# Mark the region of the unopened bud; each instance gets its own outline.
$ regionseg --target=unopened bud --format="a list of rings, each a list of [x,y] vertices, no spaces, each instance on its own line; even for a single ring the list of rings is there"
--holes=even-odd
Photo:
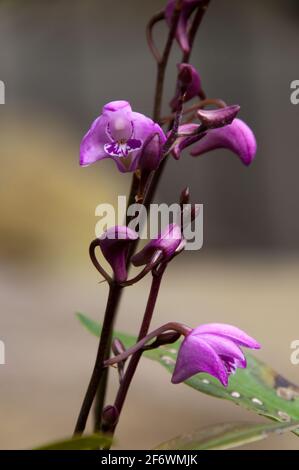
[[[154,342],[144,347],[145,350],[155,349],[163,345],[170,344],[171,344],[175,342],[180,338],[181,335],[182,334],[176,331],[172,331],[174,332],[170,332],[162,333],[158,335]]]
[[[176,109],[182,97],[182,92],[184,95],[184,102],[187,102],[194,98],[194,97],[202,95],[203,93],[201,86],[201,80],[199,75],[196,69],[190,64],[182,63],[178,65],[178,86],[175,95],[170,104],[171,108],[174,110]]]
[[[119,413],[117,409],[114,405],[107,405],[103,410],[102,418],[103,420],[103,426],[107,429],[111,429],[117,424],[119,417]]]
[[[232,106],[227,106],[223,108],[216,109],[210,110],[212,109],[199,109],[197,112],[197,116],[202,123],[206,127],[204,128],[210,129],[222,127],[231,124],[234,119],[237,115],[240,109],[240,105],[230,105]]]
[[[155,132],[147,138],[144,143],[143,146],[140,158],[140,166],[141,172],[149,172],[153,171],[157,169],[163,157],[162,150],[163,145],[165,141],[158,132]]]
[[[178,75],[178,79],[179,79],[182,85],[187,86],[191,83],[193,79],[194,69],[190,64],[183,63],[178,66],[179,71]]]

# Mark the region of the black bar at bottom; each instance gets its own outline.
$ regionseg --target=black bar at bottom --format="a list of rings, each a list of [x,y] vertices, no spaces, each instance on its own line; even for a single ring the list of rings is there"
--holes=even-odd
[[[292,464],[297,456],[297,451],[249,451],[236,450],[232,451],[0,451],[0,465],[5,464],[18,463],[23,465],[27,463],[34,467],[35,463],[38,469],[41,463],[49,463],[49,465],[59,463],[71,463],[74,468],[89,464],[98,465],[102,468],[119,468],[135,469],[142,468],[146,465],[149,470],[151,467],[174,466],[178,466],[188,468],[194,468],[203,464],[217,464],[222,465],[226,463],[232,466],[244,463],[253,464],[267,464],[276,463],[281,460],[284,465]]]

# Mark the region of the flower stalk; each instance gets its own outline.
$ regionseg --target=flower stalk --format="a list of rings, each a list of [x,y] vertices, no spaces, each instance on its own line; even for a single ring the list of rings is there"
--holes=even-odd
[[[106,361],[105,366],[121,363],[129,357],[132,356],[122,380],[113,406],[118,412],[118,416],[120,416],[131,384],[146,344],[152,339],[161,335],[165,332],[173,332],[177,334],[175,337],[169,335],[169,341],[172,342],[178,338],[182,334],[186,335],[190,330],[182,325],[174,322],[164,325],[148,334],[150,325],[156,304],[163,276],[167,265],[165,263],[157,272],[153,273],[152,283],[145,311],[136,344],[117,356]],[[109,429],[107,426],[102,429],[104,432],[108,432],[113,435],[115,432],[118,422],[117,420]]]
[[[116,284],[112,283],[109,288],[109,292],[102,330],[95,362],[92,374],[80,411],[74,431],[74,435],[81,435],[84,431],[91,408],[99,386],[102,377],[105,372],[104,362],[108,348],[110,351],[111,334],[114,325],[115,315],[120,298],[122,287]]]

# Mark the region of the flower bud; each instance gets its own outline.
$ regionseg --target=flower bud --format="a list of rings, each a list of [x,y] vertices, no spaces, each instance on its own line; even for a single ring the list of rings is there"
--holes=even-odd
[[[200,77],[195,67],[190,64],[180,63],[182,64],[178,64],[178,86],[174,97],[170,103],[171,108],[174,110],[178,107],[179,101],[181,97],[182,89],[184,89],[184,102],[188,102],[195,97],[202,94],[201,81]]]
[[[178,247],[180,246],[183,239],[181,232],[181,228],[176,224],[170,224],[157,238],[153,239],[147,244],[146,244],[142,250],[134,255],[131,259],[134,266],[138,266],[147,265],[152,259],[155,252],[161,251],[163,256],[161,261],[166,262],[170,260],[174,255]]]
[[[149,136],[144,143],[140,158],[140,163],[139,165],[141,170],[148,173],[157,169],[161,161],[163,156],[162,152],[163,146],[165,139],[161,139],[160,133],[155,132]]]
[[[127,278],[126,259],[129,248],[132,243],[138,239],[138,234],[133,230],[125,226],[116,226],[110,228],[103,234],[99,240],[99,244],[103,255],[110,265],[112,269],[117,282],[124,282]]]
[[[119,418],[119,414],[117,408],[113,405],[107,405],[103,410],[102,421],[103,419],[103,426],[107,429],[113,429],[114,427],[117,423]]]
[[[237,115],[240,109],[240,105],[230,105],[232,106],[227,106],[223,108],[215,109],[212,110],[200,109],[197,112],[197,116],[204,126],[208,129],[210,129],[222,127],[232,123],[232,122]]]

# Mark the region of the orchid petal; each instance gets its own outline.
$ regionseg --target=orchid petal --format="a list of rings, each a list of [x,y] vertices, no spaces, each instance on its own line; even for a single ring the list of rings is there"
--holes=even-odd
[[[231,358],[231,360],[236,360],[238,366],[246,367],[246,360],[244,354],[238,345],[234,341],[229,339],[225,337],[220,337],[216,335],[212,334],[201,334],[200,337],[209,343],[214,349],[217,354],[222,358],[224,357]]]
[[[195,335],[211,334],[217,336],[223,337],[229,339],[233,341],[237,344],[243,346],[253,349],[258,349],[261,347],[259,343],[240,329],[234,326],[228,324],[214,323],[210,323],[208,324],[204,324],[194,329],[192,334]]]
[[[199,337],[195,337],[191,334],[186,337],[181,346],[178,353],[178,356],[174,372],[172,378],[172,383],[176,384],[184,381],[196,374],[201,372],[205,372],[215,377],[226,387],[228,383],[228,374],[224,365],[224,364],[219,356],[208,342]]]
[[[253,160],[255,156],[257,147],[255,137],[253,133],[246,123],[239,119],[235,119],[231,124],[221,128],[209,130],[204,137],[200,141],[196,143],[191,152],[191,155],[195,157],[219,148],[225,148],[230,150],[237,155],[245,165],[249,165]]]

